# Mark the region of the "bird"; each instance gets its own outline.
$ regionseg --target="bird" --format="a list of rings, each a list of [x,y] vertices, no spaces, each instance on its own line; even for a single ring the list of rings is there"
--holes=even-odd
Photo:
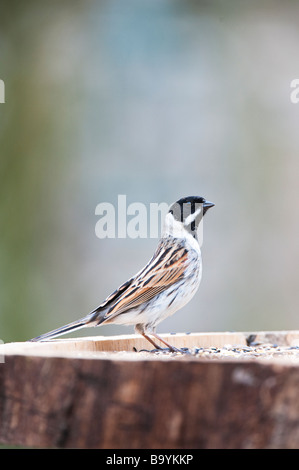
[[[166,215],[160,240],[152,257],[149,261],[139,272],[122,284],[103,301],[98,307],[82,318],[66,325],[31,339],[30,341],[43,341],[86,327],[98,326],[104,323],[109,324],[134,325],[136,334],[140,334],[158,350],[163,349],[155,340],[161,341],[172,352],[182,351],[167,342],[156,333],[156,328],[159,323],[186,305],[195,294],[200,284],[202,276],[202,262],[201,251],[197,231],[199,224],[208,210],[215,204],[200,196],[188,196],[180,199],[171,205]]]

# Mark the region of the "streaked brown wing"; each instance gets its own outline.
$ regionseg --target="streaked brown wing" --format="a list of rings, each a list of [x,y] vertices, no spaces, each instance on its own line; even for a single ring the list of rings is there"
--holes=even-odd
[[[110,305],[114,305],[115,303],[121,296],[129,287],[133,282],[135,278],[131,278],[123,284],[105,299],[105,301],[100,304],[92,313],[106,309]]]
[[[182,279],[185,271],[188,258],[187,251],[183,248],[172,248],[170,249],[157,251],[149,264],[134,278],[132,278],[121,294],[115,297],[110,308],[104,317],[107,322],[115,316],[137,307],[142,304],[149,301],[172,285]]]

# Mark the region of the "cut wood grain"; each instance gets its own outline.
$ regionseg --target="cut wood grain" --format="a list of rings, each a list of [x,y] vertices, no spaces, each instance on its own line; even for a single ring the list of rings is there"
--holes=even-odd
[[[89,352],[107,351],[105,352],[150,350],[153,348],[147,340],[140,335],[133,335],[123,335],[107,337],[103,336],[87,337],[67,339],[56,339],[48,341],[38,342],[12,343],[0,345],[0,353],[9,354],[14,354],[16,353],[38,355],[43,354],[73,354],[91,351]],[[188,334],[184,333],[170,334],[161,334],[160,336],[173,345],[178,348],[183,348],[219,346],[223,346],[226,344],[246,344],[246,337],[244,333],[229,333],[198,333]],[[166,346],[161,343],[162,348]]]
[[[65,339],[57,339],[41,342],[27,342],[0,344],[0,354],[55,355],[71,355],[89,352],[93,353],[102,351],[109,352],[151,350],[151,345],[140,335],[133,335],[103,336],[99,336]],[[255,342],[271,342],[277,344],[290,346],[299,344],[299,331],[273,331],[265,332],[262,331],[258,332],[223,332],[191,333],[161,334],[160,336],[177,348],[196,348],[222,347],[228,344],[243,345],[248,344],[248,341]]]

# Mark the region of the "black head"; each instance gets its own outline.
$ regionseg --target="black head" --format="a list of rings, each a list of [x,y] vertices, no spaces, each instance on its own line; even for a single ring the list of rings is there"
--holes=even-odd
[[[170,206],[169,212],[173,215],[174,219],[184,224],[186,229],[191,232],[193,236],[196,236],[196,232],[199,224],[203,216],[204,216],[208,209],[214,206],[214,203],[207,201],[204,197],[194,196],[190,196],[188,197],[182,198]]]

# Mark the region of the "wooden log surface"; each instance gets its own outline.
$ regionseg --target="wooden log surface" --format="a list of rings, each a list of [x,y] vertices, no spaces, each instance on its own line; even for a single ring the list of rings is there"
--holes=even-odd
[[[220,354],[209,357],[193,355],[156,354],[132,351],[149,347],[146,341],[134,335],[109,338],[99,337],[56,340],[43,343],[13,343],[0,345],[3,361],[0,365],[0,441],[9,444],[39,447],[127,449],[258,448],[299,448],[299,403],[298,394],[299,378],[298,357],[299,331],[283,332],[231,333],[210,333],[162,335],[176,347],[203,348],[219,348]],[[249,342],[279,345],[281,353],[288,352],[287,356],[282,355],[267,357],[236,355],[226,356],[221,354],[221,350],[234,351],[225,345],[243,347],[250,351]]]

